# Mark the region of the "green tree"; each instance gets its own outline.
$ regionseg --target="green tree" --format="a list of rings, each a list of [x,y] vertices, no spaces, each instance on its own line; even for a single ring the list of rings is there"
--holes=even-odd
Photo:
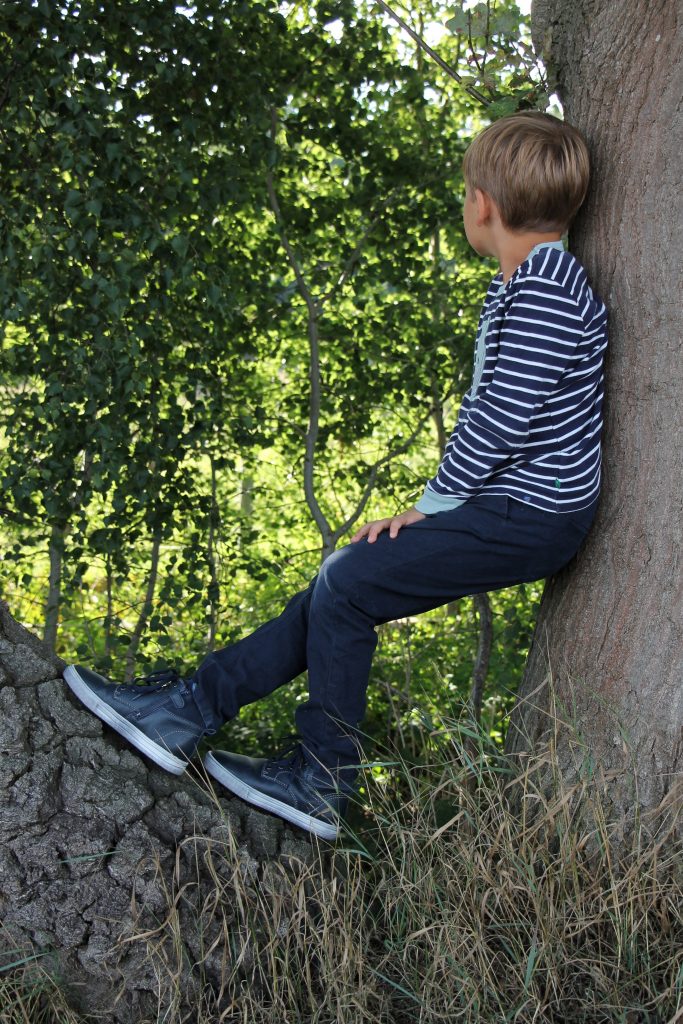
[[[104,667],[158,659],[171,644],[190,660],[277,608],[286,589],[315,571],[318,551],[327,555],[361,514],[383,513],[415,498],[437,461],[469,372],[474,326],[490,268],[473,256],[462,235],[460,159],[485,109],[371,5],[319,5],[252,6],[247,17],[239,4],[210,0],[189,7],[140,3],[131,17],[85,5],[5,5],[0,26],[12,54],[3,99],[3,253],[7,302],[3,345],[5,449],[1,456],[5,493],[16,524],[7,530],[27,589],[42,594],[35,572],[49,575],[45,636],[54,643],[59,619],[74,618],[64,641]],[[475,10],[439,46],[452,65],[480,76],[486,99],[501,101],[494,82],[517,103],[514,67],[488,71],[484,56],[494,43],[504,55],[505,24]],[[415,28],[447,14],[436,3],[422,10]],[[497,6],[497,16],[520,22],[514,5]]]
[[[195,512],[201,491],[196,486],[193,457],[199,450],[234,449],[232,426],[239,444],[254,442],[241,411],[253,396],[250,329],[242,311],[262,281],[234,216],[241,208],[259,206],[252,184],[268,153],[267,109],[282,91],[283,59],[278,44],[286,25],[277,10],[208,0],[192,13],[171,3],[102,8],[96,3],[5,4],[2,13],[2,41],[10,49],[3,94],[1,254],[5,321],[20,329],[4,333],[3,364],[17,385],[9,407],[3,486],[16,512],[31,521],[43,520],[50,536],[51,578],[46,625],[47,639],[54,644],[62,551],[69,532],[70,559],[78,565],[84,552],[91,499],[98,495],[108,503],[95,548],[113,556],[145,535],[158,547],[175,522]],[[229,402],[220,391],[229,381]]]

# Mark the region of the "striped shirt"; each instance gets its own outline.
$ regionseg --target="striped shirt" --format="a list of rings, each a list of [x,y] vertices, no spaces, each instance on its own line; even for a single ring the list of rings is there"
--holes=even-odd
[[[429,514],[457,507],[477,494],[506,495],[552,512],[574,512],[591,504],[599,492],[601,461],[600,447],[607,315],[603,302],[593,294],[582,265],[557,242],[538,244],[505,284],[499,273],[489,287],[479,321],[472,386],[463,399],[456,427],[448,442],[436,476],[428,482],[416,509]]]

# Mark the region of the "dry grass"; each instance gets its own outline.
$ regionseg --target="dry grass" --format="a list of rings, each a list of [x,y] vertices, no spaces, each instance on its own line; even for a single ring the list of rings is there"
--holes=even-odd
[[[676,817],[670,805],[657,834],[636,823],[629,848],[616,855],[604,806],[604,785],[589,777],[545,797],[538,781],[553,771],[552,752],[529,758],[516,782],[517,814],[501,795],[512,786],[509,763],[469,727],[453,721],[447,741],[434,743],[430,763],[408,769],[403,763],[370,769],[351,828],[333,848],[320,842],[310,863],[286,857],[260,866],[238,846],[227,827],[220,839],[188,838],[179,857],[195,861],[197,881],[169,894],[169,914],[159,928],[145,937],[148,954],[156,960],[161,989],[178,995],[193,984],[198,1016],[182,1016],[179,998],[166,1002],[168,1024],[197,1020],[204,1024],[435,1024],[439,1022],[478,1024],[557,1022],[563,1024],[673,1024],[683,1020],[683,951],[681,845],[673,839]],[[186,946],[188,912],[205,938],[202,955]],[[212,884],[201,893],[200,869],[210,872]]]
[[[350,827],[334,846],[315,840],[310,860],[289,856],[260,864],[237,842],[226,821],[210,836],[189,836],[177,851],[175,878],[166,883],[168,911],[156,927],[129,937],[136,951],[151,958],[158,980],[160,1024],[517,1024],[683,1024],[683,851],[673,832],[678,820],[672,797],[657,829],[654,817],[646,834],[639,819],[618,858],[610,835],[604,785],[595,775],[566,786],[553,762],[553,748],[526,761],[516,783],[516,803],[503,798],[513,785],[509,762],[463,721],[452,721],[445,732],[431,736],[424,764],[408,768],[397,756],[392,766],[370,766]],[[28,1007],[47,1005],[45,988],[22,1012],[2,1009],[2,1024],[71,1024],[76,1020],[56,1003],[53,1017]],[[538,780],[555,773],[559,786],[550,798]]]
[[[13,950],[9,948],[3,951],[5,963],[0,970],[0,1024],[81,1024],[81,1019],[68,1005],[65,997],[56,981],[38,962],[40,958],[24,950]]]

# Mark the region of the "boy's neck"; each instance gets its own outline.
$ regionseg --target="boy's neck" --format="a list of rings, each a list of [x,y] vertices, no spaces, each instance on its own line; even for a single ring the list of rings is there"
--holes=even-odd
[[[535,230],[523,231],[513,231],[503,222],[498,206],[489,194],[478,188],[473,188],[467,183],[464,211],[465,231],[469,242],[481,256],[493,256],[498,260],[503,277],[503,283],[507,282],[517,269],[526,259],[534,247],[542,243],[561,241],[562,230],[542,231]]]
[[[529,254],[537,245],[561,240],[562,235],[559,231],[514,233],[502,227],[492,242],[492,253],[498,260],[503,277],[503,283],[507,282],[517,269],[527,258]]]

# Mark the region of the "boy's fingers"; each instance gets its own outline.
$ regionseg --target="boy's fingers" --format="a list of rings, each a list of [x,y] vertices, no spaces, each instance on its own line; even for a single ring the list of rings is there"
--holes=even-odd
[[[365,523],[357,532],[351,539],[353,543],[359,541],[365,537],[368,537],[368,540],[374,523]]]
[[[400,530],[406,523],[405,514],[401,514],[403,515],[395,517],[390,521],[390,538],[393,539],[395,538]]]
[[[374,543],[381,532],[388,528],[390,531],[390,537],[394,538],[404,523],[403,516],[374,521],[364,525],[351,537],[351,543],[354,543],[367,536],[367,543]]]
[[[376,540],[378,535],[390,524],[391,520],[387,519],[383,519],[372,523],[369,530],[368,537],[368,542],[373,544]]]

